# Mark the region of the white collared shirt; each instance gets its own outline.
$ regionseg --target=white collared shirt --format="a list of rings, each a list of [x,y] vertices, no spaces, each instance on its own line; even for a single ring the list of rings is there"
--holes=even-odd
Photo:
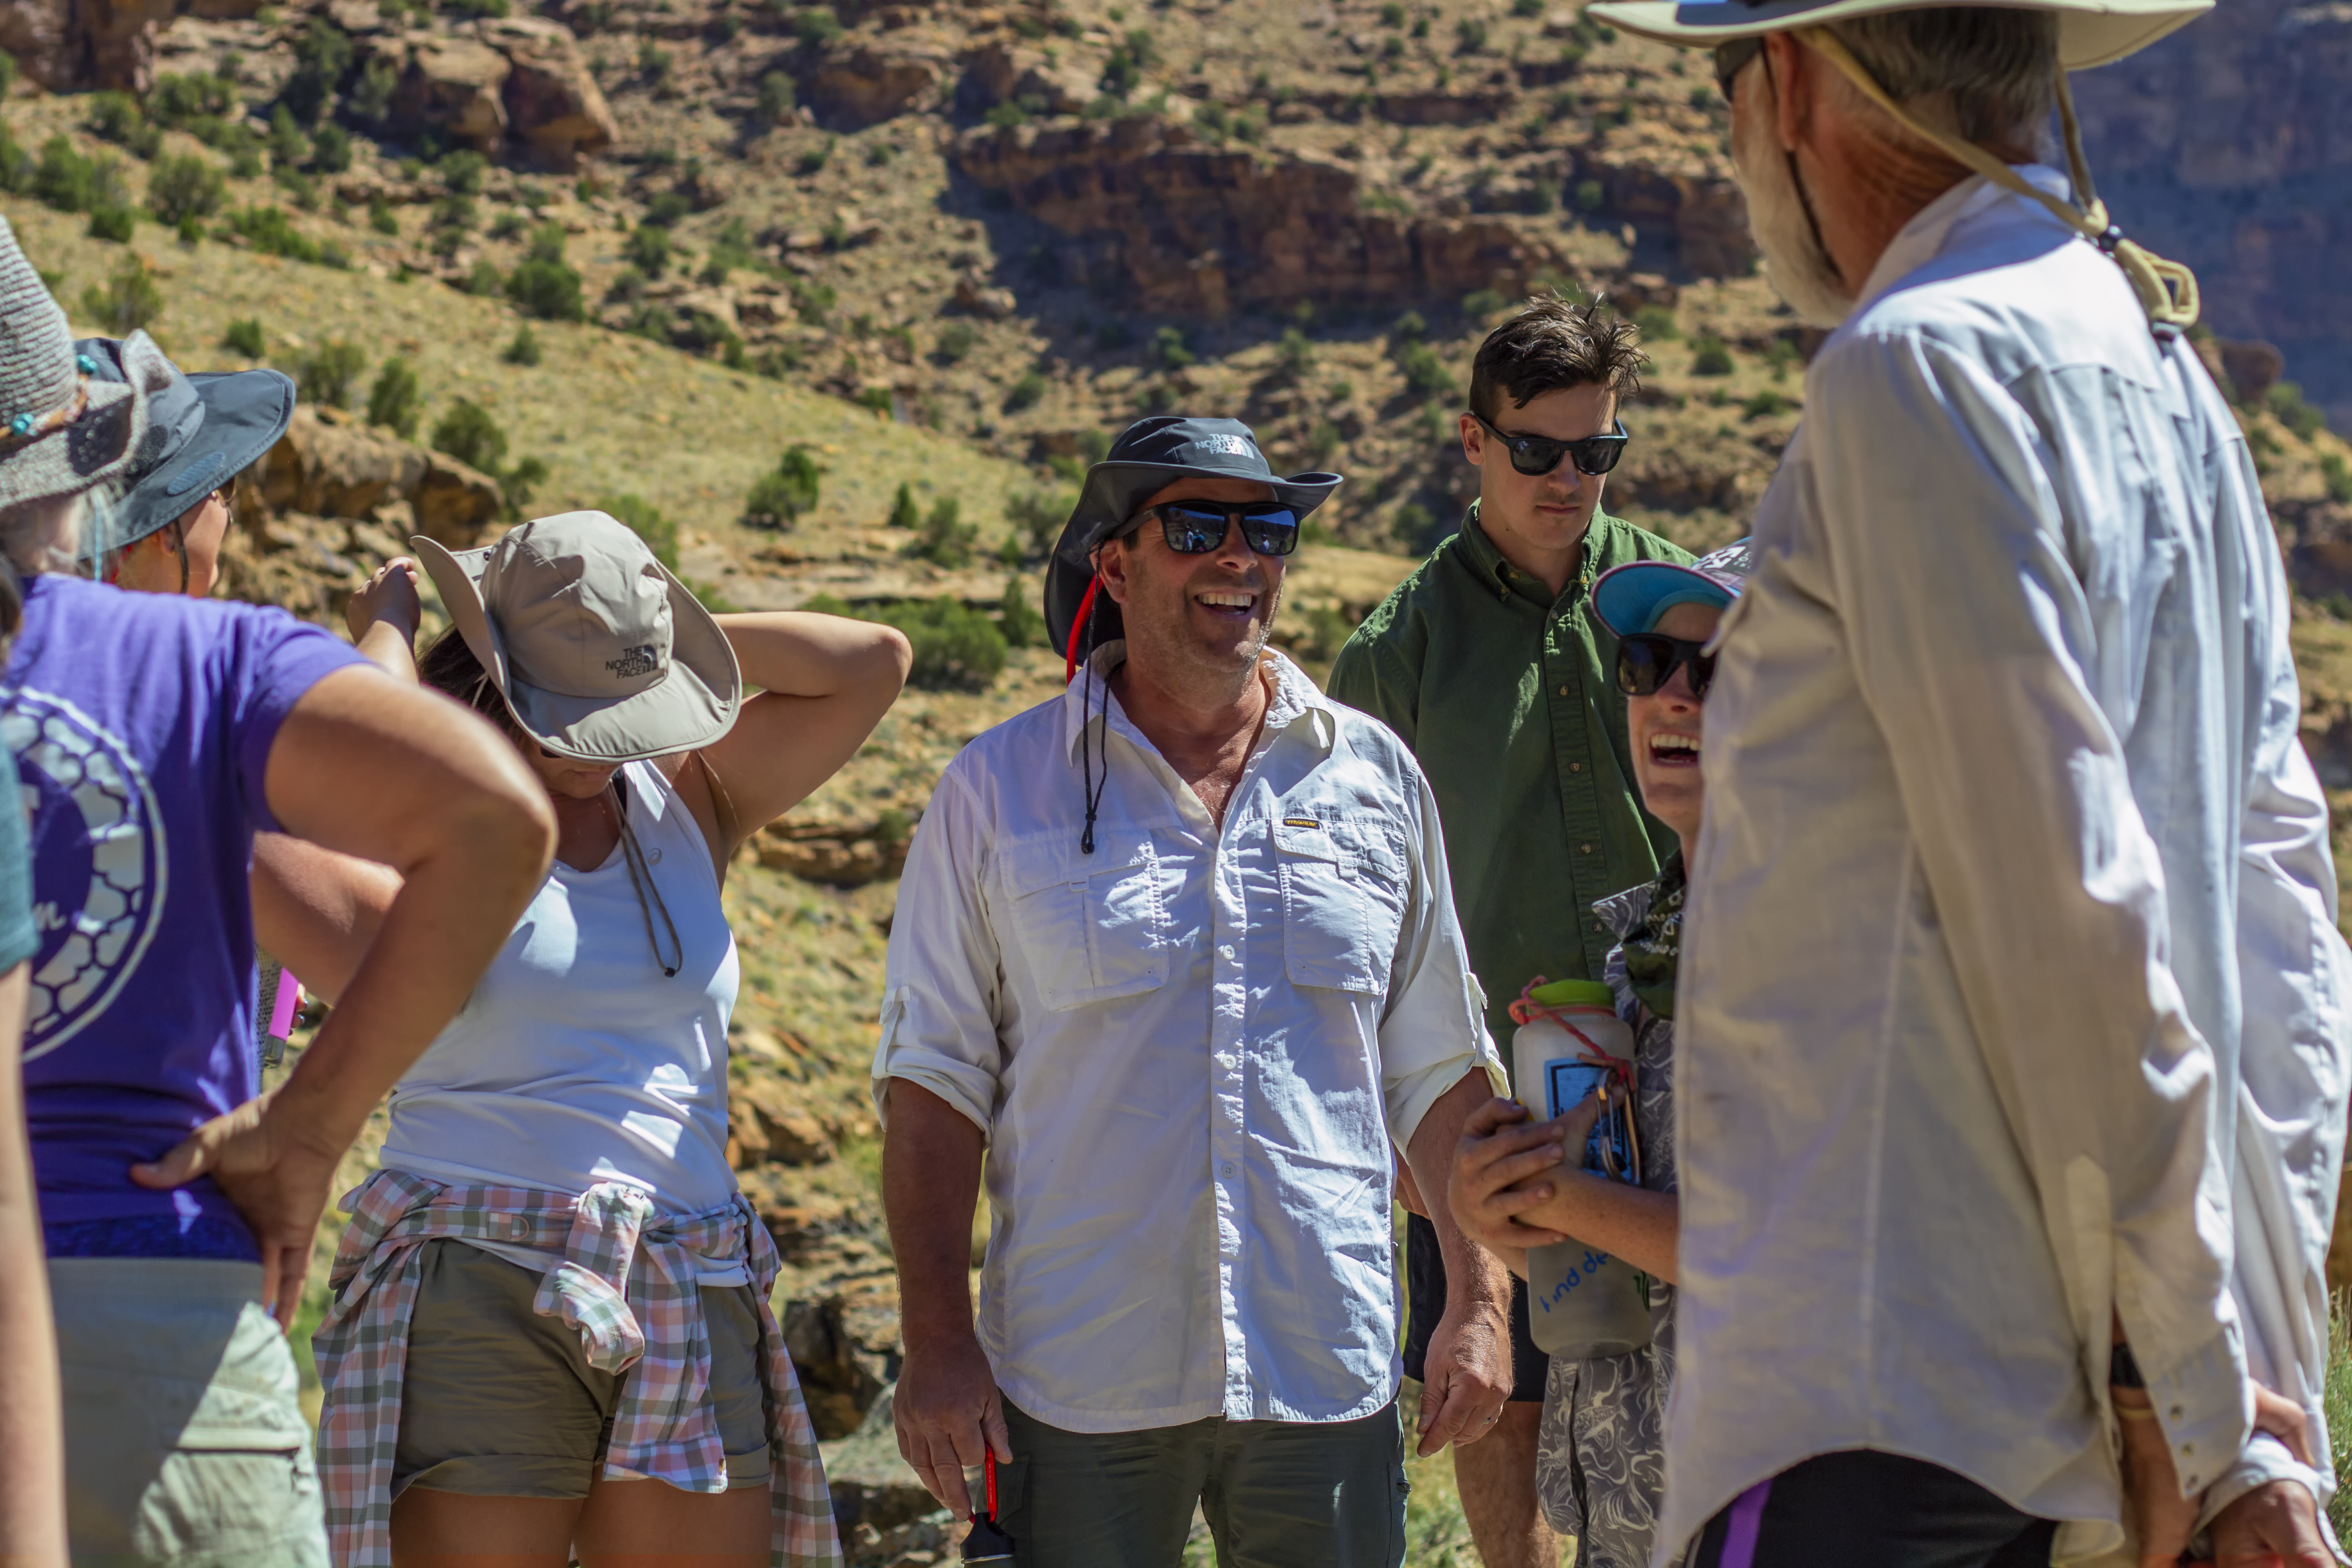
[[[1139,1430],[1208,1418],[1328,1423],[1373,1415],[1395,1396],[1399,1374],[1391,1246],[1391,1160],[1434,1101],[1475,1068],[1504,1082],[1455,921],[1434,802],[1409,752],[1379,722],[1327,700],[1287,658],[1266,655],[1271,706],[1220,829],[1201,802],[1107,693],[1103,677],[1125,654],[1115,641],[1095,656],[1095,678],[974,739],[945,771],[910,848],[891,934],[875,1090],[904,1078],[958,1107],[987,1135],[986,1186],[993,1218],[976,1326],[1003,1394],[1033,1417],[1081,1433]],[[1101,794],[1094,853],[1083,853],[1082,729]]]
[[[1806,418],[1755,519],[1755,573],[1722,627],[1704,753],[1708,810],[1692,885],[1677,1010],[1682,1214],[1678,1377],[1670,1409],[1663,1558],[1746,1488],[1810,1456],[1864,1446],[1924,1458],[1968,1476],[2027,1512],[2062,1520],[2061,1560],[2119,1545],[2119,1480],[2105,1410],[2111,1309],[2121,1315],[2182,1479],[2214,1509],[2263,1478],[2299,1476],[2325,1500],[2333,1479],[2248,1432],[2247,1370],[2304,1404],[2318,1434],[2326,1320],[2324,1268],[2345,1124],[2347,950],[2337,932],[2324,796],[2299,745],[2286,583],[2242,433],[2186,342],[2155,337],[2118,268],[2036,205],[1971,178],[1913,219],[1808,371]]]

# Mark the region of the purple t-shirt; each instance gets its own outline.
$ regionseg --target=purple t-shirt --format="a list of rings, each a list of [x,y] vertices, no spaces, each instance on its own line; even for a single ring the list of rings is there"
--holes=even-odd
[[[24,619],[0,695],[0,737],[16,755],[31,826],[37,932],[24,1051],[26,1106],[41,1213],[55,1251],[59,1229],[132,1238],[69,1250],[150,1252],[161,1221],[185,1234],[230,1231],[251,1257],[251,1238],[233,1205],[208,1178],[168,1193],[135,1186],[127,1167],[159,1157],[198,1125],[257,1095],[254,948],[248,879],[254,832],[276,828],[264,795],[266,764],[281,721],[310,685],[361,658],[335,637],[275,608],[130,592],[51,574],[27,582]]]

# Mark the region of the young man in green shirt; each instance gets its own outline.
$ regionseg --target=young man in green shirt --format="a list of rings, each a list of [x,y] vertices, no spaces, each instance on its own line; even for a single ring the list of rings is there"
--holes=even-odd
[[[1691,561],[1688,552],[1602,511],[1602,489],[1625,441],[1618,415],[1646,362],[1632,327],[1605,309],[1542,296],[1488,336],[1475,360],[1468,409],[1458,420],[1464,456],[1480,470],[1480,494],[1462,523],[1357,629],[1334,663],[1329,695],[1386,721],[1415,753],[1437,799],[1468,956],[1487,996],[1487,1027],[1507,1046],[1510,1003],[1532,977],[1600,979],[1612,936],[1591,910],[1594,900],[1654,879],[1675,837],[1643,811],[1633,781],[1623,699],[1613,679],[1616,638],[1591,610],[1589,589],[1602,572],[1633,560]],[[1539,1508],[1534,1471],[1548,1359],[1531,1342],[1523,1284],[1511,1307],[1515,1390],[1495,1430],[1475,1445],[1455,1447],[1455,1469],[1465,1515],[1486,1568],[1555,1568],[1558,1550]],[[1420,1378],[1427,1331],[1444,1310],[1445,1282],[1433,1229],[1418,1214],[1408,1219],[1406,1374]]]

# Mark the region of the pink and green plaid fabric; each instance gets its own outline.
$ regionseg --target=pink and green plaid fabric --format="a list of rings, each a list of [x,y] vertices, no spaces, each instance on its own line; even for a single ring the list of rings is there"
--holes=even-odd
[[[652,1478],[694,1492],[727,1490],[725,1457],[709,1395],[710,1351],[698,1291],[700,1259],[741,1258],[756,1288],[766,1384],[772,1501],[772,1568],[837,1568],[843,1561],[819,1452],[794,1371],[767,1299],[781,1264],[771,1237],[739,1194],[727,1208],[688,1217],[659,1215],[646,1194],[625,1184],[604,1183],[580,1195],[493,1185],[446,1185],[410,1173],[384,1169],[343,1200],[352,1215],[330,1276],[335,1300],[313,1342],[325,1394],[319,1447],[331,1551],[338,1568],[390,1568],[391,1489],[410,1319],[419,1286],[422,1243],[436,1238],[485,1239],[562,1251],[562,1261],[544,1277],[533,1307],[578,1330],[589,1363],[605,1372],[625,1372],[604,1471]]]

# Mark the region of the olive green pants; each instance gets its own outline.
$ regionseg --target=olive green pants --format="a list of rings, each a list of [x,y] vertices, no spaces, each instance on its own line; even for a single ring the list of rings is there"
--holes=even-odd
[[[1403,1562],[1406,1494],[1402,1434],[1395,1404],[1366,1418],[1339,1423],[1234,1422],[1217,1416],[1176,1426],[1109,1434],[1070,1433],[1038,1421],[1005,1402],[1013,1460],[999,1473],[1000,1520],[1013,1541],[1017,1568],[1178,1568],[1197,1503],[1216,1542],[1218,1568],[1399,1568]]]
[[[327,1568],[322,1500],[292,1357],[284,1336],[259,1304],[262,1273],[259,1265],[205,1259],[60,1258],[48,1262],[63,1378],[68,1537],[76,1568]]]

